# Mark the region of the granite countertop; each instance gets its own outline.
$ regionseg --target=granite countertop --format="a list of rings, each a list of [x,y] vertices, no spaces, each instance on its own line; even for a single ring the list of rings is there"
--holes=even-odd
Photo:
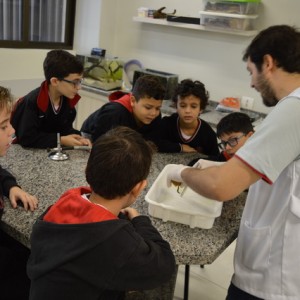
[[[89,153],[85,151],[75,150],[69,151],[70,159],[65,161],[54,161],[49,159],[47,151],[38,149],[24,149],[18,145],[12,145],[5,157],[0,158],[0,162],[1,166],[7,169],[17,178],[18,182],[26,191],[37,196],[39,200],[39,208],[34,212],[27,212],[20,207],[13,209],[6,198],[4,213],[2,219],[2,228],[12,236],[24,244],[25,246],[30,247],[30,242],[29,242],[32,226],[36,219],[52,204],[68,189],[79,186],[86,185],[84,172]],[[172,222],[163,222],[162,220],[151,217],[153,223],[165,239],[169,241],[176,257],[177,264],[208,264],[213,262],[237,236],[241,216],[245,200],[245,193],[242,193],[236,200],[224,203],[221,216],[215,219],[213,228],[209,229],[204,229],[196,228],[192,229],[188,226]],[[142,214],[148,214],[147,203],[144,199],[146,193],[160,172],[166,164],[175,163],[180,163],[187,164],[190,160],[199,156],[199,154],[188,154],[180,153],[172,154],[156,153],[154,157],[150,173],[148,177],[148,185],[133,206]]]

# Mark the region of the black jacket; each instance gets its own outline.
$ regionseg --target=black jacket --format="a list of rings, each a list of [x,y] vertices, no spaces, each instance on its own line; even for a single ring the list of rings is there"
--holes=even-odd
[[[18,185],[14,176],[0,166],[0,221],[3,212],[4,204],[2,197],[4,196],[9,197],[9,192],[11,188]]]
[[[34,224],[31,239],[31,254],[27,269],[31,284],[30,300],[72,300],[76,299],[103,300],[123,299],[125,291],[152,289],[171,279],[173,273],[175,269],[175,260],[169,245],[152,225],[150,219],[145,216],[139,216],[130,221],[123,219],[116,219],[93,223],[73,224],[59,224],[43,221],[43,216]]]
[[[159,152],[181,152],[181,144],[185,144],[190,146],[194,148],[199,152],[206,155],[218,155],[219,151],[217,143],[217,138],[216,134],[208,123],[203,120],[200,120],[199,127],[195,133],[189,140],[185,140],[181,135],[180,128],[178,123],[179,117],[177,113],[175,113],[170,116],[167,116],[162,119],[159,125],[159,129],[153,135],[156,144]]]
[[[116,101],[107,103],[90,115],[84,122],[81,128],[81,132],[87,133],[91,135],[93,142],[99,137],[111,129],[120,126],[125,126],[130,128],[138,132],[146,139],[151,139],[151,133],[159,126],[159,122],[161,118],[161,114],[156,118],[148,125],[144,125],[141,127],[138,126],[133,115],[132,111],[130,111],[129,102],[130,95],[128,94],[121,98]]]
[[[9,196],[9,192],[11,188],[18,185],[14,176],[0,166],[0,195],[3,196],[3,195],[7,197]]]
[[[74,129],[73,125],[76,115],[75,105],[81,97],[77,95],[73,99],[69,99],[63,96],[62,105],[60,110],[56,115],[53,111],[51,103],[49,99],[47,82],[43,82],[40,87],[32,91],[17,102],[12,112],[11,123],[15,130],[16,142],[25,147],[40,148],[54,148],[57,144],[57,133],[59,133],[63,136],[71,134],[80,134],[80,132]]]

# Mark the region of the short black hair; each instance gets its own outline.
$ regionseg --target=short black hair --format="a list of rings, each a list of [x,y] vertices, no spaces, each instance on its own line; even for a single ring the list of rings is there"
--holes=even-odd
[[[206,89],[204,84],[198,80],[194,81],[190,79],[183,79],[178,85],[172,98],[173,101],[176,105],[178,101],[178,96],[182,99],[184,98],[192,95],[200,99],[200,106],[203,111],[206,107],[208,103],[209,97],[209,93]]]
[[[244,62],[249,58],[255,65],[259,72],[262,70],[263,61],[265,55],[269,54],[275,60],[278,67],[290,73],[300,73],[300,32],[296,30],[296,28],[286,25],[275,25],[267,28],[258,33],[258,34],[252,41],[245,51],[243,57]]]
[[[137,102],[138,101],[142,98],[153,98],[156,100],[163,100],[166,91],[161,81],[158,77],[151,75],[145,75],[138,78],[135,83],[132,90],[132,94],[135,98]]]
[[[230,134],[234,132],[241,132],[245,134],[247,134],[252,131],[254,133],[254,129],[250,118],[247,114],[239,112],[233,112],[222,118],[217,125],[217,136],[219,137],[224,134]]]
[[[94,192],[105,199],[113,199],[124,196],[132,190],[136,184],[147,178],[150,168],[154,149],[150,143],[143,139],[141,135],[133,129],[123,126],[119,126],[107,132],[103,135],[99,137],[93,145],[88,161],[86,171],[86,179]]]
[[[73,73],[78,74],[82,74],[84,69],[81,61],[75,56],[64,50],[53,50],[48,52],[44,61],[43,66],[45,78],[49,85],[51,77],[55,77],[59,79],[62,79]]]

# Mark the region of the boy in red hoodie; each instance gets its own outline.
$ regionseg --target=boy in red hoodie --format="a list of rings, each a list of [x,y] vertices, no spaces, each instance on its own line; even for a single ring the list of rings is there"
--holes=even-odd
[[[88,136],[93,142],[99,137],[111,129],[118,126],[126,126],[140,133],[146,139],[150,139],[151,133],[156,129],[161,118],[160,110],[165,92],[165,89],[157,77],[150,75],[144,75],[146,76],[139,77],[133,88],[132,93],[123,95],[121,98],[115,100],[111,98],[109,102],[93,113],[85,120],[81,128],[81,131],[84,136]]]
[[[125,298],[125,291],[154,289],[170,279],[175,269],[175,259],[169,245],[151,223],[149,217],[140,215],[137,210],[131,207],[147,184],[147,179],[151,164],[153,149],[138,133],[127,127],[118,127],[101,136],[94,144],[86,168],[86,177],[89,187],[80,187],[69,190],[47,211],[34,223],[31,239],[31,254],[28,265],[28,273],[31,280],[30,300],[72,300],[76,299],[103,300],[120,300]]]

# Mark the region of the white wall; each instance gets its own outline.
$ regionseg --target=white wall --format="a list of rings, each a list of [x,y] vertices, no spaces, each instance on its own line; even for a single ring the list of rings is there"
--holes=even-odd
[[[165,12],[170,12],[177,8],[177,15],[198,17],[198,11],[202,9],[202,0],[132,0],[128,1],[120,0],[77,0],[74,48],[74,52],[88,54],[93,47],[99,47],[107,49],[107,54],[120,57],[126,61],[133,58],[139,59],[145,67],[178,74],[180,79],[186,78],[199,79],[205,84],[211,95],[211,99],[217,101],[226,96],[238,96],[245,95],[253,97],[255,101],[254,111],[268,112],[261,102],[259,94],[250,88],[250,79],[241,58],[244,50],[252,38],[192,30],[174,28],[133,22],[131,18],[137,14],[137,7],[145,6],[157,9],[166,5]],[[15,49],[0,49],[0,84],[13,87],[13,93],[18,95],[30,90],[35,87],[37,81],[43,78],[42,64],[47,50]],[[299,14],[300,0],[262,0],[262,6],[257,24],[259,29],[276,24],[287,24],[300,26]]]
[[[43,61],[48,50],[17,49],[0,49],[0,85],[10,88],[13,95],[18,98],[24,95],[34,88],[38,86],[44,76],[42,66]]]
[[[76,49],[76,52],[83,54],[90,54],[92,47],[99,47],[99,42],[100,34],[99,29],[102,18],[101,13],[102,0],[77,0],[76,4],[76,8],[74,40],[74,49]]]
[[[255,101],[254,110],[265,112],[269,111],[261,102],[259,94],[250,87],[250,78],[245,68],[245,64],[242,60],[242,52],[253,38],[183,29],[133,22],[131,18],[137,14],[137,8],[144,6],[157,9],[166,5],[165,12],[170,12],[177,8],[177,15],[199,17],[198,13],[202,8],[202,0],[167,0],[163,1],[155,0],[137,0],[129,1],[117,0],[117,8],[101,12],[111,17],[110,22],[116,24],[119,29],[115,39],[114,52],[126,60],[134,58],[139,59],[145,67],[164,71],[179,74],[180,79],[187,78],[198,79],[204,82],[211,95],[211,99],[218,101],[226,96],[240,96],[244,95],[253,97]],[[299,14],[300,0],[263,0],[257,25],[259,30],[268,26],[282,23],[300,26]],[[110,35],[109,31],[100,36],[100,44],[102,39],[107,40]],[[105,42],[101,46],[105,48]]]

